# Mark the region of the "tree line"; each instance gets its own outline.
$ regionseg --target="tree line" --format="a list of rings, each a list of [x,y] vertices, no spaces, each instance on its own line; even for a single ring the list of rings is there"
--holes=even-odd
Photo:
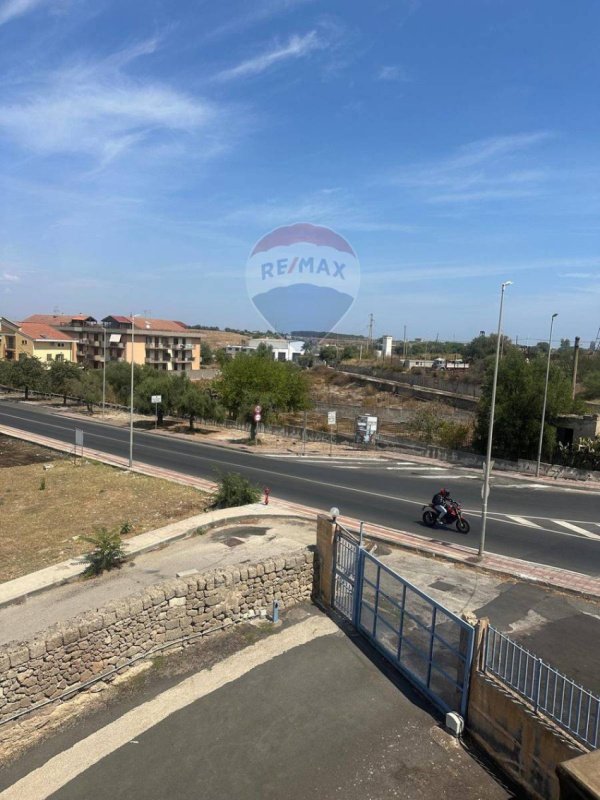
[[[149,365],[134,365],[134,409],[140,413],[154,413],[155,408],[151,398],[160,394],[161,402],[157,408],[158,421],[161,425],[164,416],[173,415],[187,418],[192,430],[196,419],[210,419],[218,422],[228,418],[244,421],[252,421],[255,407],[260,404],[263,421],[271,420],[279,413],[302,410],[310,406],[308,378],[296,364],[274,361],[271,352],[264,348],[258,352],[239,354],[236,358],[223,360],[220,378],[211,382],[194,382],[183,372],[158,371]],[[27,400],[31,391],[62,395],[64,405],[69,397],[78,399],[92,412],[102,401],[103,370],[86,368],[69,362],[52,361],[47,368],[36,357],[24,356],[17,361],[0,361],[0,385],[22,390]],[[108,362],[105,371],[105,403],[129,406],[131,386],[131,365],[125,362]]]

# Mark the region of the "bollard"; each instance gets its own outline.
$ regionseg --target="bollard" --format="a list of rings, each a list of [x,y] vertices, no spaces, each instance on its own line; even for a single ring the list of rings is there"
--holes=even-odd
[[[279,603],[278,599],[273,601],[272,620],[274,624],[275,624],[279,622]]]
[[[269,487],[264,487],[264,493],[265,495],[264,504],[267,505],[269,504],[269,499],[270,491],[271,491]]]

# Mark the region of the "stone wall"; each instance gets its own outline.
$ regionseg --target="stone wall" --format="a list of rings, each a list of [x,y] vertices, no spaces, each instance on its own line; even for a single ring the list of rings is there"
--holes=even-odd
[[[125,666],[130,658],[146,653],[159,644],[176,640],[185,635],[206,631],[231,622],[239,622],[258,615],[261,609],[270,609],[275,598],[282,608],[310,599],[313,586],[313,551],[305,549],[292,554],[248,566],[244,565],[159,583],[139,593],[77,617],[65,624],[48,629],[33,640],[0,647],[0,722],[49,698],[53,698],[116,667]]]

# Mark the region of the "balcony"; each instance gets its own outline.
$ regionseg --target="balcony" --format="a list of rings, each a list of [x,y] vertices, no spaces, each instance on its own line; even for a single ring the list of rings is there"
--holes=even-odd
[[[163,357],[158,357],[154,358],[145,358],[145,364],[153,366],[166,364],[170,363],[171,359]]]

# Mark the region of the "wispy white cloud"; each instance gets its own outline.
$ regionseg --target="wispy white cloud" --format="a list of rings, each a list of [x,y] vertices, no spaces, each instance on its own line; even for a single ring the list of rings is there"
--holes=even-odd
[[[378,80],[390,82],[407,82],[409,79],[407,72],[401,65],[388,65],[386,66],[382,66],[377,75]]]
[[[546,130],[528,133],[493,137],[473,142],[461,147],[451,156],[440,160],[399,171],[391,179],[392,183],[423,191],[426,201],[434,203],[460,203],[530,197],[538,193],[548,173],[543,169],[530,167],[528,163],[522,164],[526,153],[549,140],[554,135]]]
[[[160,82],[129,77],[122,68],[138,57],[154,52],[158,43],[153,39],[127,48],[100,62],[84,62],[50,73],[17,88],[17,94],[0,107],[0,132],[24,149],[37,154],[86,154],[103,166],[141,144],[155,146],[161,134],[184,136],[206,131],[218,122],[219,114],[215,105],[188,95]]]
[[[471,279],[487,280],[491,276],[510,278],[521,273],[547,272],[566,267],[567,265],[584,267],[598,264],[598,258],[576,258],[571,260],[558,258],[541,258],[524,261],[498,261],[486,260],[467,262],[450,261],[446,263],[412,263],[408,262],[389,265],[371,265],[369,285],[374,290],[383,287],[391,288],[397,284],[426,282],[436,278],[455,281]],[[582,277],[594,277],[593,273],[571,273]],[[533,291],[538,293],[537,282]],[[518,283],[525,282],[522,278]],[[560,277],[567,277],[566,273]]]
[[[16,18],[32,11],[39,6],[48,4],[51,0],[6,0],[0,7],[0,26]]]
[[[0,275],[0,282],[5,283],[14,283],[19,282],[20,279],[18,275],[7,271],[3,271]]]
[[[297,7],[316,2],[314,0],[254,0],[251,10],[245,14],[236,14],[228,21],[208,33],[205,38],[209,40],[216,39],[245,30],[259,23],[292,11]]]
[[[582,272],[568,272],[566,273],[559,273],[560,278],[570,279],[583,280],[591,279],[597,277],[600,273]]]
[[[267,70],[271,67],[285,61],[302,58],[317,50],[325,48],[325,43],[315,29],[303,35],[293,35],[286,44],[276,44],[269,50],[253,58],[241,62],[235,66],[222,71],[215,76],[214,81],[225,82],[259,74]]]

